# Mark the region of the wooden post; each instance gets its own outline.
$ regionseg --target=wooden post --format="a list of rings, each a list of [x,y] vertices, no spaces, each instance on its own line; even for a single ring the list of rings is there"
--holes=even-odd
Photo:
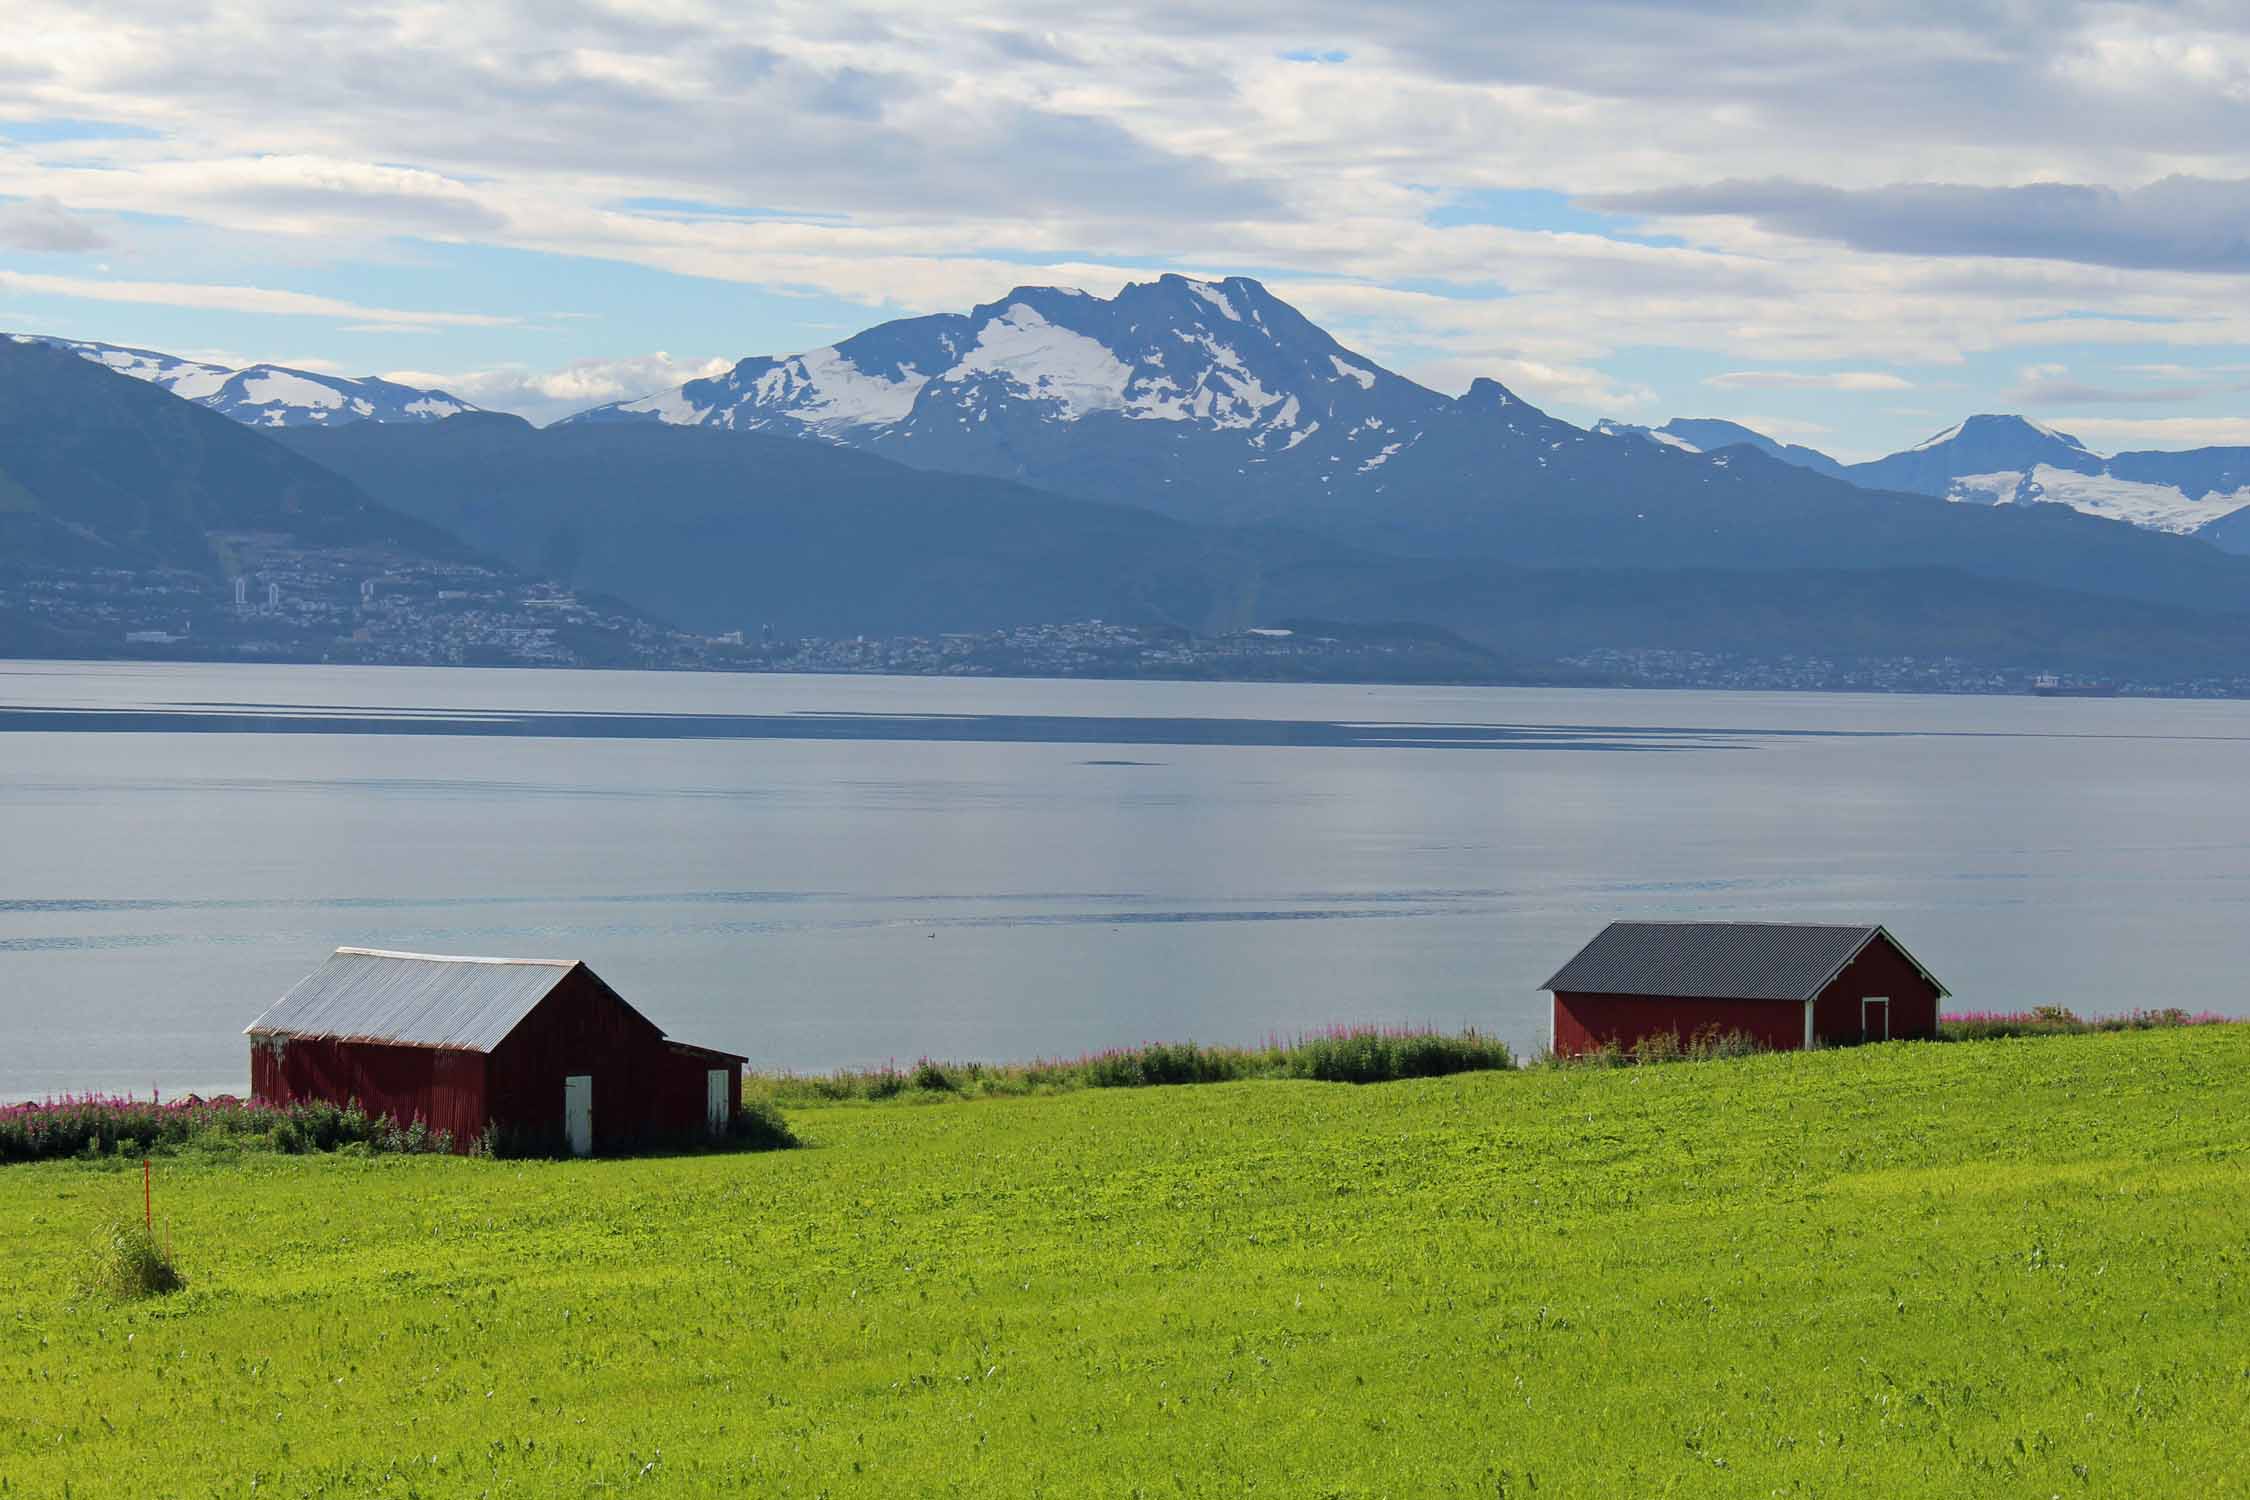
[[[153,1236],[153,1224],[151,1170],[150,1158],[144,1157],[144,1225]]]

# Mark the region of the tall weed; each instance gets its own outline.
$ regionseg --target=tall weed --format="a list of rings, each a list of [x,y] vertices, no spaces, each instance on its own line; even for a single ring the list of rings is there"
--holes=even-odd
[[[160,1243],[143,1221],[122,1214],[103,1225],[80,1264],[78,1279],[80,1290],[89,1295],[123,1301],[168,1294],[184,1289],[187,1282],[174,1263],[168,1246]]]

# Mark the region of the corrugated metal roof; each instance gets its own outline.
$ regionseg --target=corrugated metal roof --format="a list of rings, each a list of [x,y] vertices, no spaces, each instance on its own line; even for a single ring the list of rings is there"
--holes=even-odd
[[[245,1029],[247,1033],[484,1051],[493,1050],[577,965],[576,960],[523,960],[415,954],[342,947]]]
[[[1875,935],[1889,936],[1878,924],[1842,925],[1788,923],[1619,921],[1611,923],[1549,980],[1544,989],[1582,993],[1802,1001],[1816,995]]]

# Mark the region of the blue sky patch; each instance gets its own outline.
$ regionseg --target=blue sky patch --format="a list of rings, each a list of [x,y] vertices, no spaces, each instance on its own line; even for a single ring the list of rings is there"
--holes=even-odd
[[[784,209],[753,208],[687,199],[660,197],[634,197],[616,201],[612,206],[619,211],[667,216],[751,220],[799,220],[811,222],[847,223],[851,220],[849,215]]]
[[[1663,247],[1677,247],[1686,243],[1676,236],[1641,234],[1635,228],[1639,221],[1633,217],[1602,213],[1580,207],[1562,193],[1536,188],[1494,188],[1469,190],[1451,195],[1426,215],[1425,222],[1436,228],[1484,226],[1562,233],[1581,233],[1624,242]]]
[[[19,144],[47,144],[95,140],[160,139],[160,132],[126,123],[63,118],[36,120],[0,120],[0,138]]]

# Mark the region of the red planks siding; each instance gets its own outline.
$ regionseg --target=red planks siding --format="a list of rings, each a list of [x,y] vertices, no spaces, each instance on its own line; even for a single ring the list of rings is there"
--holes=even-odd
[[[1938,991],[1900,951],[1879,933],[1843,971],[1822,991],[1815,1004],[1815,1033],[1822,1045],[1855,1044],[1861,1040],[1861,1001],[1867,997],[1888,997],[1890,1004],[1890,1034],[1893,1039],[1927,1039],[1936,1037],[1940,1004]]]
[[[406,1125],[420,1119],[433,1131],[451,1131],[455,1149],[466,1151],[486,1124],[486,1057],[475,1052],[319,1039],[271,1040],[257,1037],[251,1047],[253,1096],[277,1103],[323,1100],[341,1105],[355,1100],[371,1115],[388,1116]]]
[[[565,1077],[579,1075],[592,1077],[595,1150],[620,1150],[682,1132],[674,1117],[699,1125],[703,1113],[702,1073],[695,1073],[693,1094],[683,1100],[681,1069],[660,1030],[628,1006],[589,972],[580,969],[548,995],[490,1055],[490,1106],[493,1120],[503,1129],[533,1140],[560,1137]]]
[[[1556,992],[1554,999],[1554,1051],[1561,1056],[1577,1056],[1611,1044],[1627,1051],[1643,1039],[1670,1032],[1685,1041],[1704,1032],[1749,1034],[1764,1046],[1780,1051],[1802,1047],[1804,1035],[1803,1002],[1705,999]]]

